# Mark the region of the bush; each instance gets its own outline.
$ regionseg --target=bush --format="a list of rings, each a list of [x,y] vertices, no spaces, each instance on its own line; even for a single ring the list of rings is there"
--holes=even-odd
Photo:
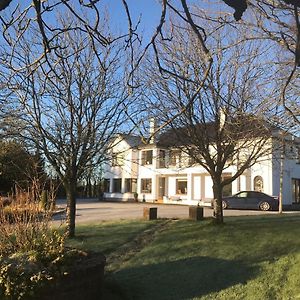
[[[29,201],[28,196],[32,194],[30,191],[25,194],[19,194],[16,198],[13,204],[7,207],[0,207],[0,299],[7,300],[11,300],[30,299],[37,295],[39,290],[49,283],[63,275],[65,268],[72,260],[74,256],[78,255],[78,252],[65,249],[65,236],[56,231],[51,230],[50,225],[51,215],[40,210],[40,206],[38,201]]]
[[[19,252],[8,253],[8,249],[14,249],[14,247],[6,249],[6,253],[0,256],[0,263],[1,267],[0,276],[0,299],[27,299],[33,296],[48,282],[58,277],[63,270],[62,266],[66,260],[65,258],[69,253],[65,250],[64,241],[64,237],[55,231],[49,231],[35,237],[32,241],[32,244],[20,248]],[[15,243],[15,237],[11,236],[12,243]],[[27,247],[28,251],[24,251]]]

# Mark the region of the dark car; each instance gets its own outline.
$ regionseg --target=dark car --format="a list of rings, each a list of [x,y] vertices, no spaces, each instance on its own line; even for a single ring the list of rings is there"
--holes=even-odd
[[[222,200],[222,205],[223,209],[231,208],[242,209],[258,209],[264,211],[273,210],[278,209],[279,203],[278,198],[276,197],[270,196],[264,193],[255,191],[242,191],[238,193],[229,197],[224,197]]]

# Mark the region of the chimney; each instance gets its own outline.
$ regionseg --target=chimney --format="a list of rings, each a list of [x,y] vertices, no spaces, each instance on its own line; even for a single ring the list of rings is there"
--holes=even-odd
[[[156,142],[156,136],[155,138],[156,133],[155,132],[157,129],[157,123],[154,117],[151,117],[149,120],[149,135],[150,133],[149,143],[152,144]]]

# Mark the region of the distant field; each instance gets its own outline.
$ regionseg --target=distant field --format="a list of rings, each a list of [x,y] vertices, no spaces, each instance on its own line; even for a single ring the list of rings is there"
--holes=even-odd
[[[268,299],[273,300],[280,299],[300,299],[300,216],[272,216],[240,217],[226,218],[226,225],[219,227],[212,225],[209,220],[198,222],[183,220],[161,220],[153,222],[139,221],[106,222],[87,226],[79,226],[77,231],[78,237],[70,242],[70,245],[96,251],[101,251],[105,253],[108,259],[105,295],[105,299],[153,299],[157,300],[176,299]]]

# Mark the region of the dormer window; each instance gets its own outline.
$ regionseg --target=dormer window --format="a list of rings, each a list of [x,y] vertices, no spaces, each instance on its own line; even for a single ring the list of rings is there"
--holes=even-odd
[[[142,151],[142,165],[152,165],[153,159],[153,151],[151,150],[144,150],[146,151]]]

